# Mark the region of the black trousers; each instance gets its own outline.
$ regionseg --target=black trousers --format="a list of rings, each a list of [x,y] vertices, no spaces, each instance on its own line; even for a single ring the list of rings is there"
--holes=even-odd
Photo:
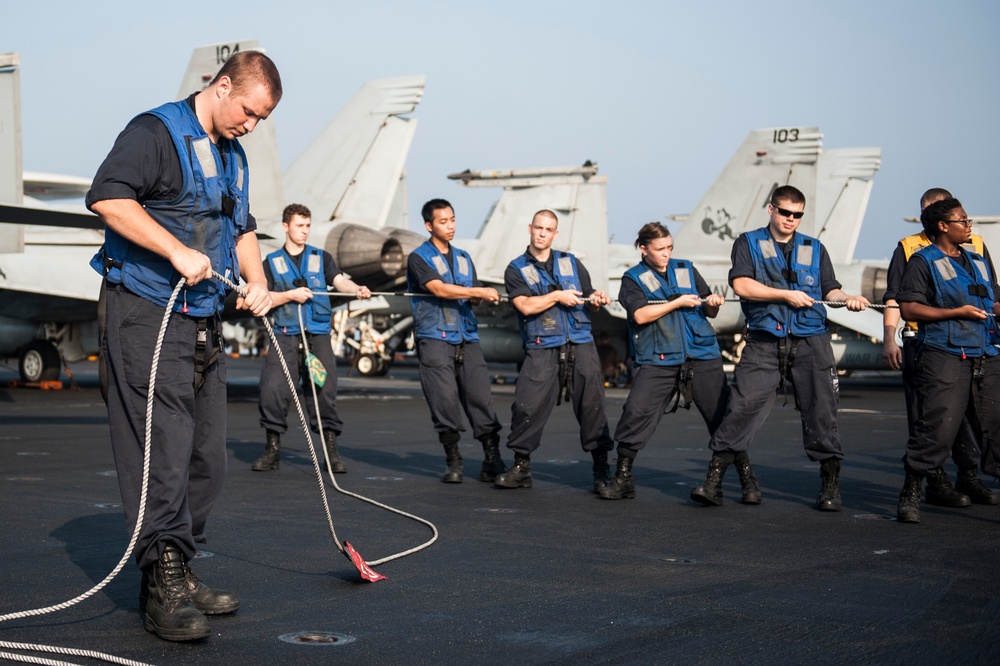
[[[320,416],[318,423],[311,379],[305,364],[305,355],[301,347],[301,336],[276,334],[277,340],[294,385],[300,387],[299,397],[305,408],[312,431],[317,432],[321,422],[323,430],[332,430],[339,436],[343,429],[343,423],[338,414],[336,406],[337,388],[336,363],[329,334],[306,335],[310,352],[317,357],[327,371],[324,386],[316,387]],[[292,395],[276,352],[272,351],[268,355],[261,375],[259,409],[261,427],[280,433],[288,432],[287,417]]]
[[[1000,457],[1000,363],[1000,356],[986,357],[981,360],[982,382],[977,391],[973,393],[974,367],[980,361],[970,358],[963,360],[958,356],[934,349],[926,348],[918,352],[916,359],[916,403],[917,417],[907,444],[904,463],[910,470],[923,474],[944,464],[957,434],[963,423],[968,422],[982,439],[984,454],[983,461],[984,471],[993,476],[999,476],[996,462]]]
[[[635,457],[635,452],[640,451],[653,436],[660,421],[679,391],[682,368],[690,364],[692,400],[705,422],[710,435],[714,434],[722,420],[729,400],[729,389],[721,358],[702,360],[689,360],[684,366],[678,365],[667,366],[645,365],[633,369],[633,383],[615,432],[619,452],[628,457]]]
[[[911,439],[914,435],[914,426],[918,417],[917,400],[917,377],[918,371],[916,359],[917,354],[915,338],[903,338],[903,359],[902,376],[907,415],[908,434]],[[951,447],[951,456],[958,469],[974,469],[979,465],[981,454],[974,425],[964,416]]]
[[[829,334],[823,334],[804,338],[787,338],[784,346],[787,352],[795,342],[795,357],[791,364],[791,378],[802,424],[803,446],[811,461],[844,458],[837,427],[837,411],[839,384]],[[754,438],[773,406],[780,381],[779,338],[751,333],[735,372],[730,399],[724,418],[710,441],[710,448],[715,452],[729,451],[739,452],[748,450]]]
[[[544,349],[527,349],[525,360],[518,375],[512,407],[511,432],[506,446],[516,453],[529,455],[539,448],[545,425],[558,401],[560,389],[560,366],[559,359],[561,347]],[[571,400],[575,417],[580,427],[580,442],[584,451],[591,451],[599,449],[611,450],[613,446],[605,411],[603,373],[595,343],[589,343],[566,346],[566,354],[572,349],[573,363]]]
[[[472,428],[474,437],[479,440],[498,431],[502,428],[493,405],[489,375],[479,342],[467,342],[461,345],[454,345],[438,340],[419,338],[418,346],[420,381],[435,429],[439,433],[464,431],[462,416],[463,410]]]
[[[225,442],[227,411],[225,354],[216,354],[217,361],[205,370],[201,386],[196,391],[194,382],[198,320],[175,312],[170,317],[159,357],[153,403],[149,481],[143,527],[135,549],[136,562],[143,568],[149,568],[159,557],[166,543],[173,541],[189,559],[195,556],[196,544],[204,544],[207,519],[224,483],[227,459]],[[137,524],[142,480],[146,419],[146,406],[153,353],[165,308],[111,284],[105,292],[106,307],[102,348],[108,384],[107,401],[112,447],[129,534]],[[218,345],[216,320],[208,336],[208,354]]]

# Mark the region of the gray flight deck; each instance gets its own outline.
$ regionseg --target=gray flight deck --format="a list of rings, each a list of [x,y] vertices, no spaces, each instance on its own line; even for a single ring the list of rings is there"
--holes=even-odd
[[[463,440],[467,477],[464,485],[442,485],[443,458],[412,367],[399,366],[383,379],[342,378],[339,406],[346,425],[340,446],[350,472],[337,478],[343,487],[431,520],[440,530],[439,542],[416,554],[375,568],[389,579],[369,585],[336,549],[327,527],[304,438],[294,422],[278,472],[253,473],[249,465],[263,449],[256,404],[259,360],[230,360],[228,483],[210,521],[210,543],[193,568],[209,584],[238,592],[243,603],[237,615],[210,618],[214,635],[199,644],[169,644],[144,631],[138,615],[138,572],[132,563],[103,590],[70,610],[0,624],[0,640],[50,644],[101,651],[154,664],[730,664],[1000,664],[1000,506],[945,509],[924,506],[919,526],[894,522],[906,425],[899,379],[874,377],[841,380],[840,431],[848,457],[842,475],[844,510],[833,515],[812,510],[820,476],[802,452],[797,412],[780,397],[751,454],[765,496],[762,506],[742,506],[734,469],[726,476],[726,506],[711,509],[691,503],[687,493],[705,477],[707,436],[695,410],[665,416],[654,441],[636,459],[637,499],[604,502],[591,493],[591,466],[578,447],[571,407],[557,407],[533,464],[534,489],[501,491],[478,481],[481,446],[468,436]],[[4,516],[0,542],[0,614],[60,603],[87,590],[115,567],[127,544],[104,412],[93,363],[73,365],[81,390],[48,391],[5,387],[17,374],[0,367],[0,491]],[[371,561],[428,540],[428,528],[334,492],[327,484],[337,532]],[[496,384],[494,394],[506,437],[513,386]],[[620,416],[626,390],[611,389],[607,407],[612,428]],[[304,631],[305,641],[278,638]]]

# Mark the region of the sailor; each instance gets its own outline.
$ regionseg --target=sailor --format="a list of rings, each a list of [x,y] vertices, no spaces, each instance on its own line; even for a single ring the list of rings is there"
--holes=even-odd
[[[925,231],[900,239],[890,261],[887,274],[887,289],[882,301],[888,306],[884,311],[883,357],[887,365],[894,370],[902,370],[902,376],[909,433],[913,437],[913,425],[917,419],[916,398],[916,367],[915,358],[918,327],[916,322],[906,322],[900,333],[902,340],[902,350],[896,341],[900,315],[896,298],[902,276],[909,258],[917,251],[932,244]],[[951,448],[951,456],[958,469],[955,487],[974,503],[990,505],[1000,504],[1000,495],[993,493],[981,483],[976,469],[980,462],[981,453],[973,425],[964,417]],[[942,188],[931,188],[924,193],[920,201],[921,210],[938,201],[953,197],[948,191]],[[967,248],[983,256],[989,267],[993,266],[992,260],[981,236],[972,233]],[[938,504],[942,500],[935,493],[936,486],[928,484],[926,498],[927,504]]]
[[[264,270],[272,300],[273,330],[293,383],[297,385],[301,376],[304,387],[304,401],[312,431],[318,433],[321,423],[326,457],[332,473],[345,473],[347,469],[338,452],[337,439],[344,427],[336,408],[336,363],[331,344],[332,305],[330,297],[323,293],[330,285],[338,292],[354,294],[357,299],[368,299],[371,294],[368,288],[357,284],[340,271],[329,252],[307,244],[311,226],[311,211],[303,204],[291,204],[283,210],[282,228],[287,238],[282,248],[268,255],[264,263]],[[265,451],[252,465],[253,471],[271,471],[279,468],[281,434],[287,432],[287,415],[292,395],[278,355],[273,351],[268,355],[260,378],[259,423],[266,433]],[[310,383],[315,387],[317,397],[314,401]],[[310,354],[318,360],[319,367],[309,358]],[[316,406],[318,400],[320,416],[317,421]]]
[[[491,482],[506,469],[499,452],[499,432],[501,428],[493,404],[487,367],[479,343],[478,322],[471,308],[484,300],[495,304],[501,299],[497,290],[480,284],[469,253],[451,245],[456,229],[455,214],[450,203],[442,199],[432,199],[422,207],[422,216],[430,238],[412,252],[408,257],[407,278],[409,291],[418,295],[411,298],[419,363],[420,380],[436,432],[445,450],[447,469],[441,480],[445,483],[461,483],[463,479],[463,461],[458,445],[464,428],[461,415],[464,410],[473,430],[473,436],[482,443],[485,458],[480,471],[480,481]]]
[[[636,455],[652,437],[664,413],[676,410],[683,396],[687,409],[694,402],[712,435],[717,430],[727,404],[729,392],[718,342],[709,320],[717,315],[725,297],[713,293],[691,261],[672,259],[673,240],[668,229],[659,222],[650,222],[639,230],[635,245],[642,253],[642,261],[623,275],[618,301],[626,311],[633,367],[633,383],[615,433],[618,444],[617,472],[611,483],[599,491],[601,498],[615,500],[636,497],[631,470]],[[746,473],[744,502],[760,503],[760,490],[748,464],[740,468],[741,480]]]
[[[753,477],[747,450],[774,403],[776,390],[788,379],[793,384],[795,404],[801,415],[804,448],[810,460],[820,463],[821,487],[814,508],[823,511],[841,511],[839,477],[843,453],[837,428],[837,408],[839,383],[823,305],[818,300],[845,302],[849,311],[863,311],[869,304],[866,298],[843,293],[828,255],[820,240],[796,232],[807,205],[803,193],[793,186],[781,186],[773,191],[768,207],[769,225],[740,235],[734,243],[729,281],[740,300],[747,322],[744,349],[736,369],[729,403],[722,422],[710,440],[712,454],[705,483],[691,491],[691,499],[708,506],[723,505],[722,479],[729,464],[737,463],[745,503],[759,503],[759,495],[748,484]]]
[[[191,570],[190,562],[206,539],[205,528],[211,510],[222,489],[226,467],[226,410],[225,357],[221,350],[220,320],[227,289],[212,273],[247,282],[235,305],[261,317],[271,305],[260,257],[255,220],[249,211],[247,156],[237,140],[269,116],[282,95],[280,77],[271,59],[256,50],[235,53],[202,91],[135,117],[122,132],[96,175],[85,202],[106,223],[105,242],[91,264],[105,275],[99,306],[101,329],[101,362],[116,469],[129,531],[134,531],[141,506],[145,506],[143,525],[133,553],[143,573],[139,604],[146,629],[167,641],[203,640],[212,632],[205,615],[232,613],[240,606],[235,594],[206,587]],[[181,277],[185,282],[170,314],[161,345],[157,341],[166,306]],[[154,395],[148,396],[152,362],[156,348],[160,349]],[[146,497],[141,497],[146,442],[149,446],[149,482]],[[146,424],[147,398],[152,400],[152,423]]]
[[[897,296],[904,320],[918,322],[915,355],[916,416],[903,460],[906,476],[896,512],[899,522],[919,523],[920,491],[924,477],[928,480],[927,503],[953,507],[969,507],[970,498],[952,486],[942,466],[963,422],[972,424],[983,448],[983,471],[1000,478],[997,462],[1000,455],[1000,360],[996,319],[1000,306],[996,301],[998,290],[995,271],[981,254],[968,250],[972,224],[958,199],[946,198],[924,208],[920,220],[932,244],[914,253],[906,265]]]
[[[595,493],[605,486],[609,476],[608,453],[613,447],[605,412],[603,371],[591,330],[590,313],[611,302],[605,292],[593,288],[587,268],[572,254],[551,249],[558,234],[558,217],[550,209],[536,212],[529,226],[530,243],[524,254],[511,261],[505,272],[505,288],[518,316],[519,327],[526,355],[518,375],[512,407],[511,432],[506,446],[514,452],[515,462],[511,470],[496,477],[494,483],[497,488],[531,488],[530,456],[540,446],[543,429],[554,408],[564,396],[571,403],[580,428],[579,435],[582,448],[592,455]]]

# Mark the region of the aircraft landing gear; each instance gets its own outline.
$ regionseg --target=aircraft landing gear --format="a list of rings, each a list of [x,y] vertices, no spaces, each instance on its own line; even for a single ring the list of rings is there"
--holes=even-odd
[[[372,354],[363,354],[358,358],[356,367],[361,375],[366,377],[379,376],[385,375],[389,369],[389,365],[376,355]]]
[[[62,368],[62,362],[58,351],[54,344],[46,340],[35,340],[24,347],[19,360],[19,371],[22,381],[29,382],[53,381],[59,378]]]

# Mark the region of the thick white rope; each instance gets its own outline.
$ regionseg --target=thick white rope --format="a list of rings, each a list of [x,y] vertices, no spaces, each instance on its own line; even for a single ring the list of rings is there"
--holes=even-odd
[[[119,562],[105,578],[86,592],[65,602],[45,607],[0,615],[0,622],[42,615],[70,608],[92,596],[109,584],[120,572],[132,554],[142,529],[148,492],[153,403],[156,375],[163,340],[176,298],[186,282],[182,277],[171,294],[165,309],[152,359],[147,397],[142,485],[136,524],[126,550]],[[272,350],[277,353],[292,394],[308,443],[321,494],[329,528],[338,549],[346,555],[346,551],[336,535],[322,476],[307,420],[299,400],[286,363],[277,344],[277,339],[267,318],[262,317],[272,343]],[[0,641],[0,650],[13,650],[43,652],[89,658],[126,666],[152,666],[148,663],[126,659],[101,652],[49,645]],[[431,522],[360,495],[341,489],[337,484],[327,459],[327,467],[332,484],[339,492],[424,524],[432,530],[432,538],[419,546],[373,561],[365,562],[371,567],[397,559],[429,547],[439,538],[438,530]],[[75,666],[75,662],[66,662],[0,651],[0,658],[27,663],[63,666]],[[227,278],[213,271],[214,276],[242,295],[242,290]],[[312,392],[316,400],[315,386]]]
[[[272,352],[277,353],[299,417],[308,445],[321,496],[329,530],[338,550],[347,556],[347,551],[339,539],[334,526],[324,483],[308,420],[298,397],[296,388],[272,327],[267,318],[263,317],[263,321],[270,340]],[[413,548],[372,561],[364,561],[368,566],[376,566],[415,553],[432,545],[439,538],[439,532],[434,524],[424,519],[372,499],[341,488],[334,475],[328,459],[326,465],[329,478],[334,489],[343,494],[423,524],[430,528],[432,536],[429,540]],[[321,426],[321,417],[315,385],[310,378],[309,382],[311,386],[318,422]],[[215,275],[232,289],[238,289],[230,280],[216,273]],[[321,427],[319,431],[325,454],[325,436]],[[308,353],[308,345],[303,332],[304,353]],[[300,330],[305,331],[301,317],[301,308],[299,308]]]
[[[152,423],[152,414],[156,372],[163,340],[172,310],[177,297],[185,282],[182,277],[168,300],[154,350],[151,367],[147,400],[142,483],[136,524],[126,551],[114,569],[101,581],[89,590],[78,596],[65,602],[42,608],[17,612],[0,616],[0,623],[9,620],[42,615],[66,609],[83,601],[102,589],[117,576],[132,554],[142,528],[146,505],[150,462],[150,446]],[[54,653],[98,659],[111,663],[140,666],[151,666],[143,662],[138,662],[103,653],[55,646],[14,643],[0,641],[0,648]],[[42,664],[54,662],[40,661],[27,657],[23,661]]]

